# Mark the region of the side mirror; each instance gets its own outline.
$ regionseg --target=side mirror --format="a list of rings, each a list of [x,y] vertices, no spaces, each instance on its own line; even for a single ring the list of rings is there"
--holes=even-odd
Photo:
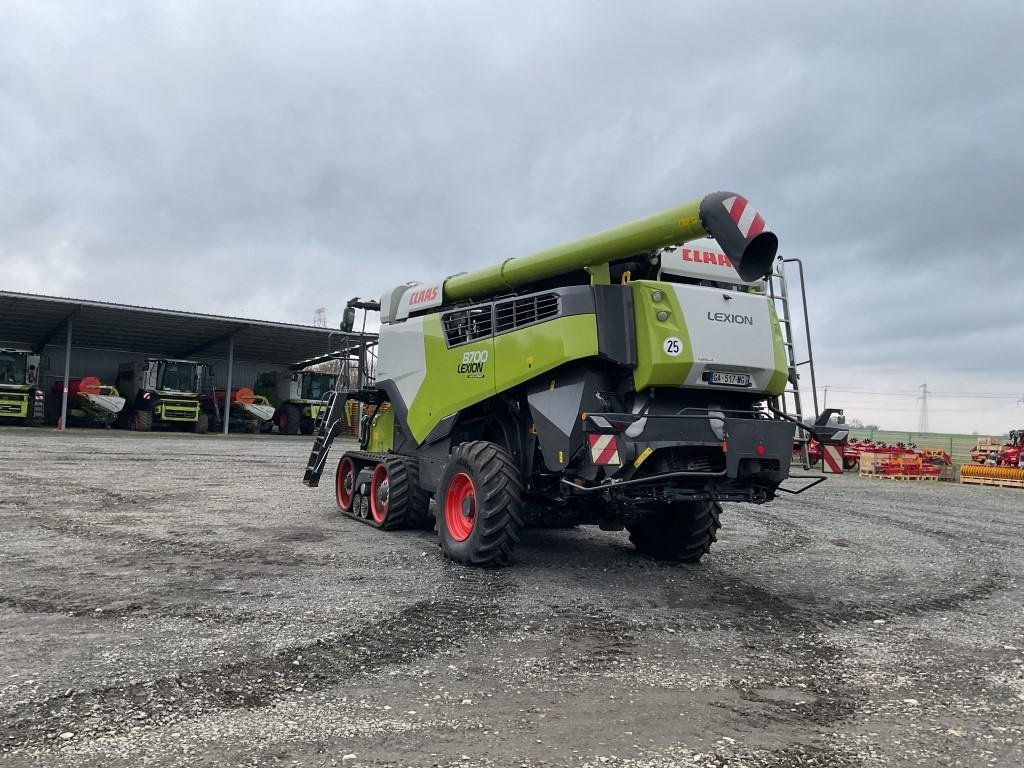
[[[340,326],[340,330],[346,332],[350,332],[353,330],[355,319],[355,308],[351,306],[346,306]]]

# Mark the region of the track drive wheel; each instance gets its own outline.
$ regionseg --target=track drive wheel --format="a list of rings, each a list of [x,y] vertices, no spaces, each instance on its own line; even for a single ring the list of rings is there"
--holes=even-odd
[[[639,552],[661,559],[678,560],[687,563],[698,563],[717,539],[717,530],[721,527],[719,518],[720,508],[717,503],[706,501],[679,501],[658,504],[645,513],[627,519],[626,524],[630,540]]]
[[[371,477],[370,494],[370,509],[373,522],[382,529],[389,530],[414,526],[422,523],[429,502],[418,484],[417,465],[416,460],[398,456],[388,456],[375,467]]]
[[[209,430],[209,415],[204,411],[200,410],[196,422],[193,423],[192,427],[192,431],[197,434],[206,434]]]
[[[352,458],[346,455],[340,459],[336,474],[336,500],[339,510],[348,513],[353,511],[353,504],[355,496],[357,468]]]
[[[481,566],[500,566],[508,563],[522,527],[522,485],[518,469],[509,454],[496,444],[484,441],[471,441],[456,446],[452,452],[438,487],[437,500],[437,525],[442,548],[446,556],[459,563]]]
[[[277,416],[277,421],[279,432],[283,434],[292,435],[298,435],[300,430],[302,417],[300,409],[293,404],[287,403],[282,407]]]

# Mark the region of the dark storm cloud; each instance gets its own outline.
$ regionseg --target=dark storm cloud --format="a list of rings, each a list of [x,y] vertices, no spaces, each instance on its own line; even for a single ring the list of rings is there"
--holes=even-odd
[[[315,307],[327,305],[334,321],[349,295],[375,295],[390,284],[470,269],[603,228],[721,188],[733,188],[756,200],[789,253],[807,262],[821,381],[872,366],[918,378],[993,368],[1002,388],[1024,379],[1024,363],[1004,351],[1021,345],[1024,329],[1010,317],[997,334],[984,332],[994,314],[1019,307],[1019,204],[1024,158],[1019,141],[1024,112],[1017,53],[1024,25],[1019,4],[889,4],[475,3],[101,3],[55,6],[23,1],[0,8],[0,257],[9,288],[308,322]]]

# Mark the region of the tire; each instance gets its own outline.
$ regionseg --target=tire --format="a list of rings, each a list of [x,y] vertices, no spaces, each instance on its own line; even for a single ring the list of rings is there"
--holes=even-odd
[[[296,406],[292,404],[285,404],[278,413],[277,419],[278,429],[281,434],[294,435],[299,434],[301,425],[302,415],[300,409]]]
[[[315,430],[315,423],[312,419],[302,416],[299,423],[299,428],[301,435],[308,436],[313,434]]]
[[[192,431],[196,434],[204,434],[208,433],[210,424],[209,420],[209,416],[206,412],[201,410],[198,415],[197,421],[193,423]]]
[[[437,526],[442,550],[447,557],[462,564],[480,566],[502,566],[510,561],[522,527],[522,484],[517,466],[507,451],[491,442],[473,441],[457,445],[452,452],[438,487],[437,502]]]
[[[851,471],[859,469],[859,460],[854,457],[844,457],[843,462],[843,466],[844,470]]]
[[[681,561],[685,563],[698,563],[717,539],[717,532],[720,527],[720,507],[714,502],[666,502],[641,515],[628,519],[626,525],[630,540],[639,552],[661,559]]]
[[[346,513],[352,512],[355,495],[355,482],[357,474],[357,468],[351,458],[344,455],[339,462],[335,479],[336,501],[339,510]]]
[[[137,411],[130,415],[130,429],[142,432],[148,432],[152,430],[153,420],[153,415],[152,411]]]

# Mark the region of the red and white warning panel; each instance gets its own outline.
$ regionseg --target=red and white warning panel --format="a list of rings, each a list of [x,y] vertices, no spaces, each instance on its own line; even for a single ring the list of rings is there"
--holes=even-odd
[[[592,434],[588,436],[592,460],[595,465],[602,466],[612,465],[617,466],[621,464],[618,448],[617,437],[613,435]]]
[[[839,445],[823,444],[822,450],[823,471],[827,473],[843,474],[843,447]]]

